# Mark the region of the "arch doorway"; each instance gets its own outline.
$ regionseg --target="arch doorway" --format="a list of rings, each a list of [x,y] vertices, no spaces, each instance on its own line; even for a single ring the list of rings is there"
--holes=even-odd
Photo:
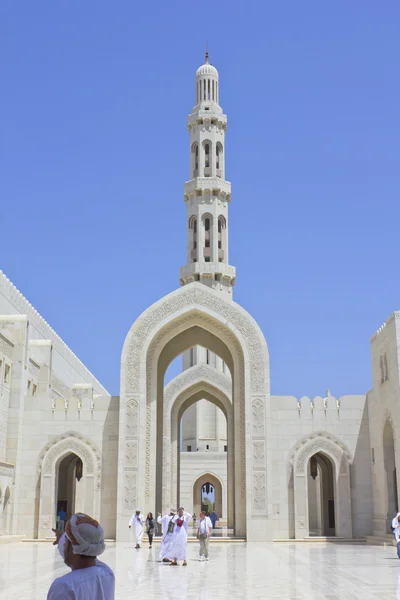
[[[394,516],[398,511],[398,503],[397,480],[394,442],[393,429],[389,419],[387,419],[384,427],[383,436],[384,465],[386,481],[387,500],[386,523],[386,532],[391,534],[391,522]]]
[[[309,536],[325,536],[330,537],[335,536],[335,517],[334,494],[334,468],[330,459],[322,453],[318,452],[311,457],[308,464],[308,503],[309,525]]]
[[[244,309],[209,289],[201,283],[194,281],[163,298],[145,311],[131,327],[124,344],[121,363],[121,398],[119,452],[117,540],[126,539],[126,516],[138,505],[153,507],[160,513],[165,502],[165,490],[171,487],[171,475],[178,470],[170,467],[176,453],[170,448],[165,428],[168,422],[175,427],[181,419],[171,417],[171,407],[166,408],[164,393],[165,374],[170,363],[179,355],[196,346],[200,346],[219,356],[226,365],[232,377],[231,418],[229,430],[233,442],[228,444],[228,464],[232,460],[232,486],[229,493],[232,498],[233,528],[236,536],[245,537],[250,541],[266,539],[272,536],[270,520],[261,518],[267,516],[267,457],[265,437],[269,410],[269,363],[266,342],[256,324]],[[133,461],[125,451],[128,444],[138,449]],[[253,440],[257,440],[260,451],[256,460],[253,455]],[[202,391],[196,400],[205,398]],[[177,434],[172,440],[179,439]]]
[[[83,467],[82,459],[73,453],[69,453],[60,460],[57,466],[57,481],[56,488],[57,492],[56,513],[63,508],[66,513],[66,521],[76,512],[83,512],[84,508],[84,492]]]
[[[206,473],[198,478],[193,485],[193,508],[197,516],[202,511],[209,515],[214,511],[217,515],[218,520],[226,518],[224,511],[224,505],[223,490],[221,482],[218,478],[210,473]]]

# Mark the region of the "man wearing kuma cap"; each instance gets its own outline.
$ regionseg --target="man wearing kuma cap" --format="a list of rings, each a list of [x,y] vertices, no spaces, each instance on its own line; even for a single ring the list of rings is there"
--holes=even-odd
[[[97,560],[97,557],[105,551],[104,533],[102,528],[97,521],[82,513],[77,513],[66,523],[65,532],[52,530],[56,532],[56,544],[65,563],[71,568],[71,572],[55,580],[48,591],[47,600],[114,600],[115,579],[112,570],[105,564]]]

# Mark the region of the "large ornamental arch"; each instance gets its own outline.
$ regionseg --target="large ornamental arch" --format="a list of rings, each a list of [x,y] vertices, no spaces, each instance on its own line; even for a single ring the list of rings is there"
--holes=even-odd
[[[122,354],[118,489],[118,514],[117,533],[118,539],[126,538],[126,520],[137,505],[144,510],[160,510],[163,506],[163,468],[169,460],[164,448],[166,407],[164,393],[164,375],[169,363],[178,355],[193,346],[200,345],[219,355],[226,363],[232,376],[232,421],[234,476],[234,527],[237,535],[246,535],[249,540],[268,539],[266,430],[269,411],[269,361],[267,345],[259,327],[249,314],[237,304],[199,283],[191,283],[163,298],[144,312],[133,325],[126,338]]]

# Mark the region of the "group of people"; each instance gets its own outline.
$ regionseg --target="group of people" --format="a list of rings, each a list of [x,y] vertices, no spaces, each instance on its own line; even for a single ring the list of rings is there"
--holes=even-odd
[[[208,542],[212,532],[213,526],[212,520],[202,511],[198,520],[194,514],[193,517],[181,507],[177,512],[171,509],[170,513],[163,516],[159,513],[156,522],[162,526],[162,538],[160,546],[160,561],[167,562],[172,566],[178,566],[178,561],[182,561],[183,566],[187,566],[187,551],[188,529],[189,522],[192,518],[194,525],[198,522],[197,529],[197,537],[200,543],[200,560],[209,560]],[[133,532],[136,545],[135,548],[140,549],[145,530],[149,540],[149,546],[151,549],[156,526],[152,513],[148,513],[145,519],[140,510],[141,509],[137,509],[129,521],[129,527]]]

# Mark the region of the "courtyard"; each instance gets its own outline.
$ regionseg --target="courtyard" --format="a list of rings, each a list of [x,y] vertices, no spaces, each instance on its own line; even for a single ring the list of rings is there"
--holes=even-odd
[[[178,599],[203,600],[215,598],[243,599],[330,600],[387,600],[400,599],[400,562],[396,557],[396,548],[353,544],[311,543],[235,543],[213,542],[210,547],[210,563],[199,562],[197,543],[189,543],[188,548],[188,568],[173,568],[158,561],[158,543],[150,550],[144,546],[140,551],[135,551],[132,543],[109,543],[102,559],[114,570],[116,577],[116,600],[132,598],[151,599]],[[68,572],[57,551],[50,543],[15,543],[0,545],[0,598],[6,600],[39,600],[46,598],[47,591],[54,578]]]

